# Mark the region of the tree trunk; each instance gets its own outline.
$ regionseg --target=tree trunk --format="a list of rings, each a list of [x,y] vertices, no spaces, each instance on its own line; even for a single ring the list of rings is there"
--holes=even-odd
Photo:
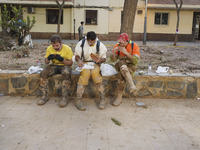
[[[174,46],[176,46],[178,39],[179,27],[180,13],[180,9],[182,8],[182,4],[183,4],[182,0],[180,0],[180,5],[178,8],[178,2],[177,4],[176,0],[173,0],[176,6],[177,14],[177,18],[176,31],[174,43]]]
[[[58,4],[59,12],[58,22],[57,29],[57,34],[60,34],[60,29],[61,17],[63,8],[65,1],[66,0],[62,0],[62,4],[60,6],[60,2],[59,4],[58,0],[56,0],[57,6]]]
[[[134,25],[135,15],[136,13],[138,0],[125,0],[124,3],[123,11],[122,16],[122,21],[120,33],[126,33],[128,34],[130,38],[132,38],[132,34]]]

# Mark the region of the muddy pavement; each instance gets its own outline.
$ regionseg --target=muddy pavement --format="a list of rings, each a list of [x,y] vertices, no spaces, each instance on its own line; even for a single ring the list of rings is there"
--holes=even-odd
[[[200,61],[199,57],[200,53],[200,46],[197,44],[190,43],[189,47],[185,45],[186,43],[182,44],[186,46],[178,46],[176,47],[172,46],[168,43],[152,44],[151,42],[150,44],[146,46],[140,45],[142,43],[139,43],[141,55],[141,58],[138,65],[138,71],[142,70],[146,71],[149,64],[151,64],[154,71],[156,71],[157,67],[160,66],[164,67],[169,67],[175,73],[200,73]],[[0,61],[1,65],[0,69],[5,70],[29,70],[27,69],[31,66],[35,66],[36,65],[36,61],[40,61],[42,63],[42,67],[45,67],[44,61],[44,57],[46,52],[46,49],[49,45],[48,40],[45,44],[39,43],[35,43],[33,48],[30,48],[28,57],[18,57],[21,52],[16,50],[12,51],[0,51]],[[108,60],[107,58],[107,63],[111,63],[109,57],[110,56],[112,52],[113,46],[115,43],[114,41],[105,41],[105,45],[107,46],[108,50],[107,54]],[[72,49],[74,51],[76,45],[76,41],[65,41],[62,43],[65,43],[69,45]]]

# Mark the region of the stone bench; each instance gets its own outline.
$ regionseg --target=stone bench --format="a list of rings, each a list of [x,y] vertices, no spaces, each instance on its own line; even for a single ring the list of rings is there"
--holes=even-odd
[[[191,74],[185,75],[177,74],[155,75],[139,75],[135,74],[134,81],[138,89],[134,94],[129,94],[127,87],[124,92],[124,96],[138,97],[145,98],[193,98],[200,97],[200,75],[196,74]],[[18,71],[4,72],[0,71],[0,93],[4,95],[8,95],[31,96],[41,96],[41,90],[39,86],[39,74],[28,74],[23,72]],[[103,77],[103,82],[105,89],[106,96],[111,96],[113,97],[117,95],[117,76],[111,76],[109,77]],[[50,92],[49,92],[51,96],[61,96],[61,75],[55,75],[49,79],[49,87]],[[93,81],[90,81],[85,91],[84,96],[94,97],[98,94],[94,87]],[[79,76],[78,74],[72,74],[72,81],[71,96],[75,96],[76,94],[77,83]]]

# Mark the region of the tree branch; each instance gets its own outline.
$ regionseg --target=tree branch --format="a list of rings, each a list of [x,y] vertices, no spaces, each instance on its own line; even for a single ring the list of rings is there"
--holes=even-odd
[[[60,2],[59,4],[58,0],[55,0],[55,1],[60,8]]]

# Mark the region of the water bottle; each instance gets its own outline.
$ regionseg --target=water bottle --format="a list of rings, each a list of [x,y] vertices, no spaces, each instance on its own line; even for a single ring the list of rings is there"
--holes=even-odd
[[[37,67],[40,68],[41,68],[41,64],[40,61],[37,61]]]
[[[149,64],[148,69],[148,75],[152,74],[152,68],[151,64]]]

